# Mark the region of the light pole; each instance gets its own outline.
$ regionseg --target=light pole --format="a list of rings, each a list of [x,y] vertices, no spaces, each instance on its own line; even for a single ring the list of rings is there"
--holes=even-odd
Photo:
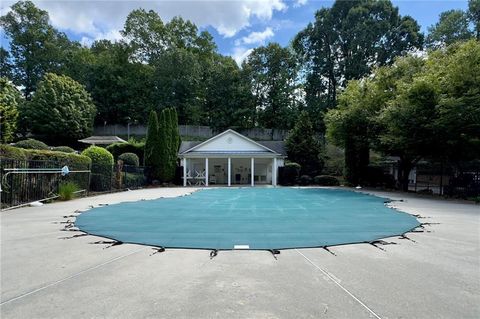
[[[129,141],[130,137],[130,132],[131,118],[129,117],[125,118],[127,119],[127,141]]]

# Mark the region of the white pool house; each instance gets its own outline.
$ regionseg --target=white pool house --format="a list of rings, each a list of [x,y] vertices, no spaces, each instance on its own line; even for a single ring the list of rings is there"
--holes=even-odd
[[[180,147],[179,156],[183,170],[183,186],[235,185],[239,186],[244,185],[271,185],[276,186],[278,178],[278,168],[283,166],[286,155],[283,141],[255,141],[233,130],[229,129],[203,142],[196,142],[184,141]]]

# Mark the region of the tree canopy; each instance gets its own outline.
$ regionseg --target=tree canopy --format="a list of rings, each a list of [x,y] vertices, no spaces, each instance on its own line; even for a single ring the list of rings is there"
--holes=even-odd
[[[294,128],[290,132],[287,138],[286,143],[289,161],[290,161],[300,164],[301,168],[301,174],[307,174],[305,175],[315,176],[320,173],[323,167],[323,160],[321,154],[321,145],[315,132],[307,112],[303,110],[296,121]]]
[[[414,19],[408,16],[401,16],[390,1],[360,0],[362,1],[336,1],[331,8],[321,9],[315,13],[315,21],[297,34],[292,45],[302,61],[306,79],[304,86],[307,108],[313,119],[316,130],[323,131],[323,113],[329,108],[335,107],[337,102],[337,92],[346,85],[349,80],[361,78],[369,73],[373,67],[385,65],[393,63],[395,57],[403,55],[411,50],[422,48],[423,36],[420,32],[420,27]]]
[[[32,93],[36,90],[37,84],[46,72],[56,72],[64,62],[64,55],[75,45],[69,41],[65,34],[58,31],[49,24],[49,16],[47,12],[38,8],[30,1],[19,1],[11,6],[11,10],[5,15],[0,18],[0,25],[10,39],[10,53],[12,60],[12,69],[11,67],[12,80],[18,85],[22,85],[25,97],[30,98]]]
[[[271,43],[266,46],[262,46],[253,50],[244,63],[242,67],[248,75],[256,105],[258,109],[262,110],[261,115],[258,119],[260,125],[267,128],[291,128],[296,114],[296,104],[295,95],[297,71],[297,64],[293,53],[287,48],[282,48],[278,43]]]
[[[93,127],[93,122],[96,111],[96,108],[92,101],[90,95],[81,84],[66,76],[47,73],[39,83],[36,92],[31,101],[25,104],[24,111],[25,120],[33,133],[43,137],[48,141],[53,143],[66,142],[75,142],[79,139],[87,137],[91,134]]]
[[[475,39],[465,43],[452,45],[446,51],[440,50],[432,53],[425,59],[414,57],[400,58],[391,66],[381,68],[374,71],[374,76],[357,81],[351,81],[339,99],[339,107],[327,113],[327,131],[329,139],[335,144],[345,148],[345,158],[347,169],[353,172],[346,174],[349,181],[355,183],[362,180],[362,172],[368,163],[368,156],[360,162],[354,157],[373,148],[386,156],[396,156],[400,158],[400,176],[404,189],[408,183],[408,175],[412,167],[422,158],[446,160],[453,162],[480,157],[480,109],[479,100],[480,44]]]
[[[473,33],[469,25],[470,21],[467,12],[460,10],[450,10],[441,13],[439,21],[433,26],[429,28],[429,34],[427,38],[427,46],[432,47],[440,47],[452,44],[458,41],[462,41],[467,40],[473,37]]]
[[[0,143],[5,143],[11,141],[16,130],[18,114],[18,107],[20,103],[23,103],[21,97],[20,93],[7,78],[0,78]]]

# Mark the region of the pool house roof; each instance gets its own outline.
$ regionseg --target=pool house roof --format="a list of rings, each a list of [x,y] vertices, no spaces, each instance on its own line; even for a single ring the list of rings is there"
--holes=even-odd
[[[255,141],[231,129],[229,129],[203,142],[197,141],[183,141],[178,152],[180,157],[222,155],[235,155],[239,156],[246,155],[251,155],[265,157],[286,157],[286,153],[284,143],[283,141]]]

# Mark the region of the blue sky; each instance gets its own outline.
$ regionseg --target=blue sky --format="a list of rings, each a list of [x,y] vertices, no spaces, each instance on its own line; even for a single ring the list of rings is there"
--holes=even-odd
[[[115,1],[101,0],[95,1],[83,0],[79,1],[71,0],[34,0],[37,6],[48,11],[50,15],[51,23],[57,28],[65,32],[72,39],[78,40],[87,45],[96,39],[105,38],[114,40],[120,38],[119,30],[121,30],[127,14],[132,10],[140,7],[157,11],[165,22],[178,15],[191,20],[201,28],[209,31],[214,37],[221,54],[231,55],[239,62],[254,48],[272,41],[276,41],[283,45],[287,45],[298,31],[304,28],[309,22],[313,21],[315,11],[322,7],[330,7],[334,1],[304,0],[219,0],[139,1],[119,0]],[[468,5],[467,1],[460,1],[456,0],[444,1],[429,0],[417,1],[398,0],[392,2],[399,7],[400,15],[409,15],[416,19],[422,27],[422,31],[426,32],[428,27],[438,21],[438,17],[441,12],[451,9],[466,9]],[[2,15],[8,11],[8,7],[15,2],[8,0],[2,0],[0,7]],[[2,46],[6,47],[7,43],[3,38]]]

